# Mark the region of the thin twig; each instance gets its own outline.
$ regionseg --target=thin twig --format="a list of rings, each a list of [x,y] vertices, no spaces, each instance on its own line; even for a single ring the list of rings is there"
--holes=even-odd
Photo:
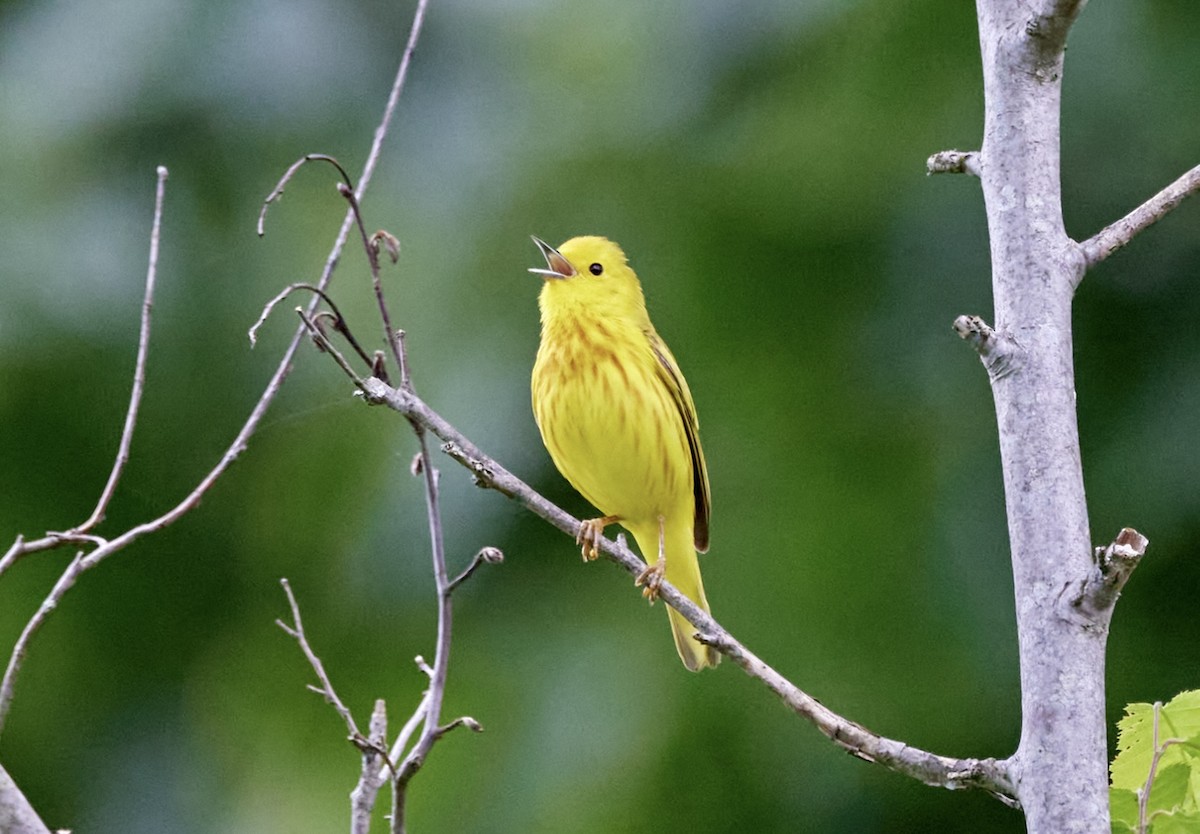
[[[183,500],[167,512],[152,520],[135,526],[113,539],[88,539],[97,549],[74,560],[55,587],[64,586],[56,597],[54,590],[46,601],[53,603],[48,609],[45,603],[27,626],[11,655],[0,690],[0,729],[13,697],[14,681],[29,640],[79,574],[93,567],[147,534],[162,530],[196,507],[203,496],[246,447],[290,371],[296,351],[308,329],[302,322],[297,328],[264,390],[241,429],[216,465]],[[403,88],[428,0],[420,0],[407,46],[399,67],[355,192],[356,198],[361,201],[372,179]],[[59,546],[72,540],[69,534],[52,534],[30,542],[19,537],[0,562],[0,574],[24,554]],[[315,286],[319,290],[325,290],[340,259],[354,216],[348,211],[324,265],[321,277]],[[315,298],[308,309],[311,316],[321,299]]]
[[[0,832],[7,834],[51,834],[50,830],[44,823],[6,770],[0,764]]]
[[[427,713],[430,693],[427,688],[423,693],[420,702],[407,721],[390,749],[390,757],[393,762],[403,761],[406,751],[414,733],[420,725]],[[387,770],[381,770],[379,774],[380,781],[387,778]]]
[[[460,585],[472,576],[477,569],[483,564],[498,564],[503,562],[504,557],[502,552],[497,548],[489,546],[481,549],[473,558],[469,565],[455,578],[449,583],[446,590],[447,594],[451,594]]]
[[[927,161],[927,175],[950,173],[963,173],[975,176],[980,176],[980,168],[979,155],[977,151],[944,150],[930,156]]]
[[[420,736],[398,767],[395,779],[394,804],[392,811],[392,829],[395,834],[402,834],[405,830],[405,806],[407,785],[420,768],[433,745],[439,738],[440,716],[447,676],[452,633],[452,615],[451,592],[445,559],[443,530],[440,513],[437,470],[433,467],[425,428],[415,421],[411,421],[418,439],[422,461],[421,473],[424,477],[428,522],[438,606],[438,627],[434,663],[429,672],[430,681]]]
[[[84,532],[89,530],[103,518],[129,457],[130,447],[145,383],[145,371],[149,345],[151,319],[158,261],[165,186],[169,169],[160,165],[157,169],[157,183],[147,271],[142,309],[138,348],[131,394],[125,422],[116,458],[108,480],[95,508],[89,518],[70,532]]]
[[[359,389],[365,392],[365,380],[362,379],[345,358],[329,340],[323,331],[310,316],[304,308],[297,307],[296,311],[316,344],[323,351],[329,354]]]
[[[26,624],[15,644],[0,685],[0,733],[2,733],[6,717],[11,707],[15,693],[15,681],[31,640],[58,605],[65,594],[74,584],[85,568],[83,564],[83,554],[79,553],[62,573],[50,592],[34,615]]]
[[[299,607],[287,578],[281,578],[280,582],[285,592],[292,615],[291,626],[278,618],[275,622],[280,628],[297,642],[321,684],[321,687],[309,687],[314,691],[322,695],[328,703],[332,705],[346,724],[349,733],[352,738],[362,737],[350,711],[337,694],[325,670],[322,662],[310,645],[304,630]]]
[[[379,250],[374,238],[367,233],[358,201],[349,186],[341,185],[338,192],[346,199],[354,216],[368,260],[372,284],[384,331],[385,341],[394,356],[403,385],[408,378],[405,355],[394,335],[389,309],[383,292],[380,273]]]
[[[1138,819],[1137,834],[1146,834],[1148,823],[1148,801],[1159,762],[1166,749],[1159,746],[1159,728],[1162,703],[1156,701],[1152,707],[1153,716],[1152,737],[1153,753],[1147,777],[1142,790],[1138,792]]]
[[[391,760],[377,751],[386,749],[387,725],[386,706],[383,699],[377,699],[370,721],[369,749],[363,749],[362,766],[359,780],[351,794],[351,834],[368,834],[373,810],[382,780],[375,778],[379,770],[378,761],[382,756],[387,768],[391,768]]]
[[[983,788],[1008,804],[1014,803],[1014,789],[1004,760],[959,758],[940,756],[879,735],[831,711],[758,658],[713,619],[665,580],[660,587],[660,596],[697,628],[700,639],[717,648],[747,673],[775,692],[792,710],[809,721],[840,746],[858,756],[933,785],[950,788],[973,787]],[[367,402],[387,405],[443,440],[443,450],[473,473],[477,485],[498,490],[573,538],[581,522],[552,503],[483,452],[412,392],[387,386],[377,379],[368,379]],[[600,550],[635,578],[647,567],[622,541],[601,540]]]
[[[268,209],[271,204],[281,198],[286,186],[299,169],[309,162],[316,161],[326,162],[335,167],[348,187],[353,187],[353,183],[344,168],[337,159],[329,155],[317,153],[312,153],[305,155],[292,164],[285,172],[275,187],[264,200],[261,207],[256,230],[259,237],[263,237],[265,233],[265,220]]]
[[[1094,266],[1127,244],[1139,233],[1155,223],[1181,204],[1184,199],[1200,190],[1200,165],[1197,165],[1124,217],[1114,222],[1080,245],[1087,267]]]

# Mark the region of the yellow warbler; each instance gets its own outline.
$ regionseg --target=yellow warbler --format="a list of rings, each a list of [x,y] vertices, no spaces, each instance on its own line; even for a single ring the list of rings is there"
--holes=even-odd
[[[675,359],[649,320],[640,283],[619,246],[600,236],[573,237],[557,250],[534,236],[548,267],[529,270],[545,279],[539,297],[542,327],[540,345],[532,376],[533,411],[544,442],[559,471],[604,516],[583,522],[577,538],[586,560],[594,559],[605,526],[617,521],[631,532],[649,566],[636,580],[652,603],[663,577],[699,606],[708,611],[696,553],[707,551],[710,513],[709,485],[692,396]],[[717,664],[720,654],[692,638],[695,629],[675,610],[667,608],[678,653],[687,668],[694,671]]]

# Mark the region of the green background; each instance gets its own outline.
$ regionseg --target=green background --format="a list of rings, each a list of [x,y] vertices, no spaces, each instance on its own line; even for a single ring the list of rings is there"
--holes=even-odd
[[[941,1],[607,3],[434,0],[401,107],[364,209],[368,225],[399,236],[403,260],[384,275],[395,319],[407,330],[416,387],[434,408],[508,467],[576,515],[592,512],[553,470],[532,422],[527,385],[538,337],[532,232],[554,243],[585,232],[619,240],[642,278],[655,322],[685,370],[698,406],[713,489],[712,549],[702,562],[713,613],[754,651],[833,709],[877,731],[950,756],[1007,756],[1019,737],[1018,664],[994,415],[984,370],[949,327],[959,313],[991,314],[986,224],[977,180],[924,175],[929,153],[979,144],[983,101],[973,3]],[[359,171],[405,40],[413,3],[138,0],[9,1],[0,13],[0,542],[76,524],[92,510],[116,448],[132,370],[157,164],[170,168],[148,388],[130,465],[101,532],[116,533],[172,507],[218,459],[255,401],[295,323],[285,304],[250,351],[244,332],[280,286],[316,277],[344,210],[329,169],[304,169],[255,237],[257,208],[286,166],[305,152],[329,152]],[[305,688],[312,675],[295,645],[272,622],[287,611],[278,578],[291,579],[316,650],[361,723],[382,696],[397,729],[420,697],[413,655],[433,656],[434,604],[420,484],[407,473],[415,440],[395,413],[364,407],[329,360],[308,349],[248,450],[194,512],[83,577],[34,642],[0,748],[0,758],[50,824],[90,832],[283,832],[344,830],[359,762],[335,713]],[[982,794],[936,790],[846,756],[732,665],[694,677],[676,659],[661,606],[647,608],[625,575],[604,562],[583,568],[572,542],[443,460],[444,512],[452,564],[491,544],[507,554],[456,594],[456,625],[445,716],[474,715],[487,732],[447,737],[411,786],[412,832],[1022,831],[1022,817]],[[1200,685],[1195,601],[1200,593],[1200,458],[1198,454],[1200,202],[1192,201],[1088,276],[1076,297],[1078,413],[1094,539],[1099,545],[1135,525],[1153,544],[1118,605],[1109,646],[1109,712]],[[1064,87],[1063,176],[1067,230],[1088,237],[1200,161],[1198,10],[1189,0],[1095,0],[1072,32]],[[0,646],[3,656],[70,556],[59,552],[28,557],[0,581]],[[361,339],[378,341],[364,257],[349,248],[333,288]]]

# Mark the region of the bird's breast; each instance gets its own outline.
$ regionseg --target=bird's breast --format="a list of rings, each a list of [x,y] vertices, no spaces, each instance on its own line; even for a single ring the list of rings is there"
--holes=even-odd
[[[645,332],[605,321],[546,323],[532,379],[533,408],[544,442],[558,468],[579,492],[605,514],[630,519],[676,513],[692,499],[692,474],[687,441],[678,409],[661,378]]]

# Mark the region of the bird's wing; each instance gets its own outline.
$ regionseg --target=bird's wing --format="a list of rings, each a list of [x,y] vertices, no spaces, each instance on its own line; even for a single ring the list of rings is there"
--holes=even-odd
[[[656,332],[650,331],[647,335],[653,352],[658,362],[659,377],[670,392],[678,410],[688,442],[693,470],[693,487],[695,508],[694,523],[694,542],[698,552],[707,552],[709,542],[709,523],[711,511],[710,491],[706,465],[698,434],[699,426],[694,402],[686,381],[669,349]]]

